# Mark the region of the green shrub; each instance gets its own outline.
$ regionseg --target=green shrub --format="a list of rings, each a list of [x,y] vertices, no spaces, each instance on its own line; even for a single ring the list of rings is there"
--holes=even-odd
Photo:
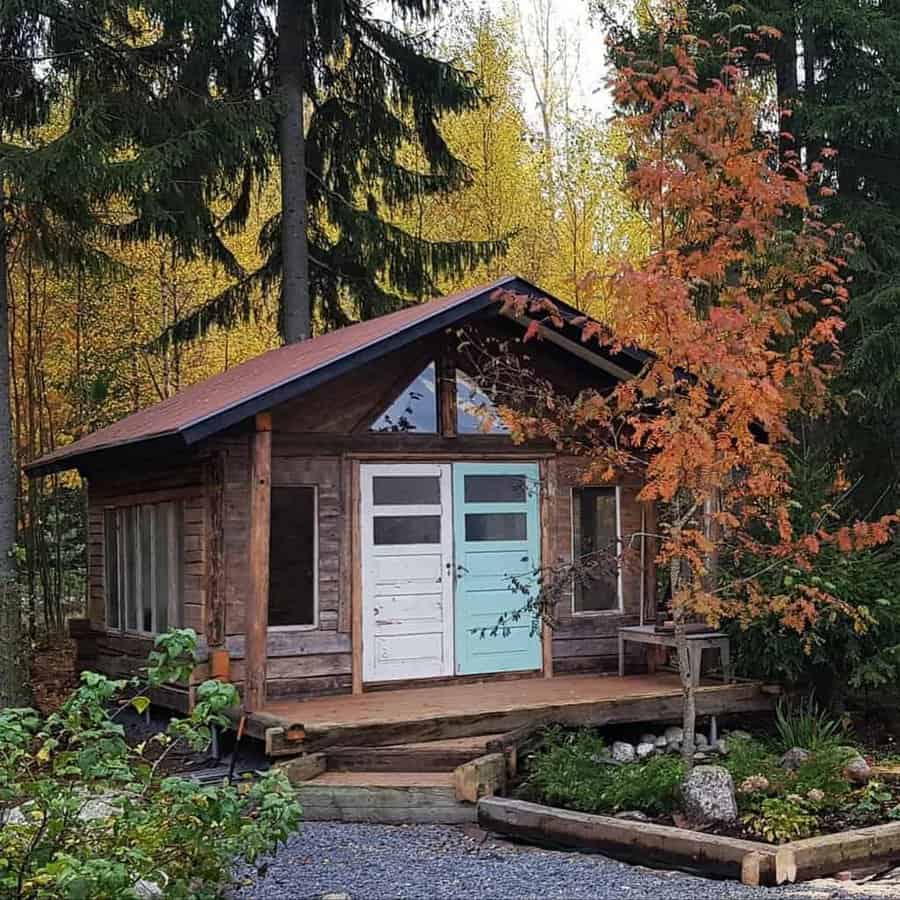
[[[767,744],[757,739],[736,739],[728,737],[728,755],[723,759],[722,764],[731,774],[735,784],[738,785],[747,778],[754,775],[765,775],[770,781],[783,771],[778,766],[778,758]]]
[[[819,822],[803,803],[793,799],[778,797],[770,797],[761,802],[759,811],[745,815],[741,820],[748,830],[771,843],[783,843],[807,837],[815,833]]]
[[[218,898],[238,858],[251,863],[262,854],[272,852],[298,825],[300,811],[292,788],[283,773],[273,769],[252,783],[207,785],[163,774],[164,761],[178,748],[203,749],[208,745],[212,726],[228,724],[223,711],[239,701],[233,685],[211,680],[197,687],[197,704],[189,717],[172,720],[167,729],[134,749],[126,743],[124,730],[111,709],[127,684],[85,671],[80,686],[57,712],[43,720],[34,710],[10,709],[0,711],[0,803],[7,821],[0,830],[0,896],[20,898],[104,898],[133,896],[139,878],[159,884],[167,898]],[[191,669],[197,636],[189,629],[158,636],[143,689],[185,676]],[[129,701],[140,713],[150,704],[143,691]],[[89,804],[95,808],[91,819],[83,816]]]
[[[809,759],[802,763],[791,778],[791,790],[799,794],[805,794],[814,788],[824,792],[829,803],[849,793],[850,787],[842,772],[851,753],[846,747],[833,746],[822,748],[812,754]]]
[[[786,751],[796,747],[803,748],[811,752],[838,747],[844,740],[844,728],[839,721],[831,717],[819,707],[812,696],[794,701],[780,699],[776,709],[775,723],[781,751]]]
[[[528,795],[540,802],[591,813],[613,813],[625,810],[638,810],[652,815],[668,812],[677,804],[683,773],[680,759],[673,756],[654,756],[646,760],[617,766],[600,761],[608,755],[602,740],[587,729],[567,734],[559,730],[551,730],[545,737],[544,748],[531,759],[527,789]]]

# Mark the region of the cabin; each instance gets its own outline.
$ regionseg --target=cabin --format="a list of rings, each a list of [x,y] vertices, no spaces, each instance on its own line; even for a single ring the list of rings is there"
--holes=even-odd
[[[179,711],[192,707],[195,685],[211,675],[230,679],[241,692],[244,710],[261,720],[280,703],[310,703],[325,696],[354,695],[362,704],[383,688],[415,690],[438,685],[547,679],[617,670],[618,627],[652,621],[656,607],[653,551],[644,535],[653,531],[654,509],[638,500],[640,483],[586,484],[583,462],[559,454],[551,444],[514,444],[476,384],[461,340],[502,340],[561,391],[608,387],[639,372],[646,356],[582,343],[575,310],[555,300],[567,324],[524,343],[527,318],[503,310],[502,292],[547,297],[535,285],[511,276],[262,354],[30,463],[30,477],[77,467],[88,484],[89,596],[87,619],[72,623],[82,665],[115,676],[130,675],[143,662],[155,635],[173,626],[193,628],[202,639],[191,683],[166,686],[153,700]],[[607,544],[630,550],[619,572],[574,585],[554,609],[555,627],[535,627],[529,615],[495,630],[499,617],[522,606],[521,588],[540,566],[557,565]],[[498,684],[498,697],[519,693],[519,686]]]

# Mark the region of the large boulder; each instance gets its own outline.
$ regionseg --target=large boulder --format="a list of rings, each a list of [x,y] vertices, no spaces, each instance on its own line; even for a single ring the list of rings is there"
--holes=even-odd
[[[665,729],[664,735],[668,744],[674,741],[682,742],[683,738],[683,728],[680,726],[670,726]]]
[[[780,766],[789,771],[797,771],[811,756],[810,752],[803,748],[797,747],[793,747],[784,753],[779,762]]]
[[[611,751],[611,757],[614,761],[623,763],[634,761],[636,757],[635,748],[632,744],[621,741],[615,741],[612,746]]]
[[[733,780],[730,773],[721,766],[711,765],[700,765],[693,768],[682,787],[682,796],[685,815],[689,822],[699,825],[710,824],[726,824],[734,822],[738,816]]]
[[[651,742],[640,742],[635,749],[636,755],[638,759],[644,759],[655,753],[655,744]]]

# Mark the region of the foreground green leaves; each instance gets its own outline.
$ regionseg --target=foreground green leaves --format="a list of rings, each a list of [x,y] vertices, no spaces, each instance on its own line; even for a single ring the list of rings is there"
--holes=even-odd
[[[0,715],[0,896],[20,898],[67,898],[134,897],[140,881],[155,883],[168,899],[218,897],[238,860],[250,863],[271,852],[297,828],[301,813],[288,780],[275,769],[252,781],[204,785],[165,773],[165,764],[174,748],[202,749],[209,744],[212,726],[226,724],[225,710],[239,701],[234,685],[211,681],[198,686],[196,706],[189,717],[171,720],[168,728],[134,749],[127,744],[123,727],[116,720],[115,702],[127,688],[142,688],[128,702],[140,712],[148,701],[143,690],[179,675],[196,648],[196,636],[186,629],[158,637],[144,684],[118,682],[92,672],[83,673],[81,685],[58,711],[44,720],[32,709],[4,709]]]

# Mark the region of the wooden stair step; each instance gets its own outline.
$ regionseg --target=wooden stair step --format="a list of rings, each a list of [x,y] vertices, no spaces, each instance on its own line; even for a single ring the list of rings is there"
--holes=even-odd
[[[411,772],[449,772],[461,765],[484,754],[489,741],[500,736],[495,734],[471,737],[392,745],[379,747],[337,747],[326,750],[328,771]]]
[[[305,821],[372,822],[394,824],[455,824],[476,821],[476,806],[457,800],[452,772],[380,771],[326,771],[312,779],[295,785]]]

